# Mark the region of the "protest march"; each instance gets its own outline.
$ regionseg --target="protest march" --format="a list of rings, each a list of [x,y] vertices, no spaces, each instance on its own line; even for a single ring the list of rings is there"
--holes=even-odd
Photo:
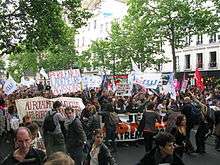
[[[220,106],[220,90],[210,84],[205,84],[202,79],[202,76],[197,69],[194,74],[195,84],[191,84],[188,78],[184,78],[179,80],[175,78],[173,73],[166,74],[166,81],[161,73],[144,73],[140,71],[134,71],[124,76],[119,76],[123,81],[105,73],[101,75],[89,74],[81,74],[79,69],[64,70],[49,72],[47,77],[44,72],[44,81],[31,83],[23,79],[20,84],[16,83],[12,78],[4,80],[1,88],[0,105],[0,117],[1,121],[0,136],[10,143],[13,149],[17,145],[14,141],[14,132],[18,129],[31,128],[36,124],[37,135],[34,140],[36,144],[33,144],[37,149],[42,150],[49,156],[57,151],[61,151],[69,154],[76,164],[81,164],[87,162],[87,156],[90,154],[97,142],[94,138],[99,136],[103,137],[101,144],[105,147],[107,147],[105,152],[116,153],[119,144],[124,144],[131,143],[138,144],[141,140],[144,144],[146,153],[153,149],[155,135],[166,133],[170,134],[176,138],[176,144],[180,147],[175,149],[175,153],[181,158],[184,154],[196,152],[201,153],[205,153],[205,139],[215,132],[216,138],[215,149],[220,150],[219,118]],[[198,127],[196,135],[196,146],[191,145],[190,132],[194,126]],[[114,157],[110,156],[109,161],[116,163]]]

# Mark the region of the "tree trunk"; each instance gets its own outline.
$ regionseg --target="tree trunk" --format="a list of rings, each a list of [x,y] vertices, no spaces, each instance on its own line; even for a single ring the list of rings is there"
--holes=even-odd
[[[175,47],[175,33],[174,26],[172,26],[171,29],[171,36],[172,34],[170,42],[172,51],[172,55],[173,65],[173,72],[175,76],[176,72],[176,62]]]

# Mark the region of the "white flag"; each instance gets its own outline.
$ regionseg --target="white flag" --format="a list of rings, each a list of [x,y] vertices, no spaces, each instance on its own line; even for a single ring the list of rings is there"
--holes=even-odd
[[[137,65],[133,60],[131,57],[132,69],[133,71],[137,72],[141,72]]]
[[[48,75],[47,74],[43,68],[41,68],[40,73],[44,78],[48,79]]]
[[[166,85],[163,87],[166,93],[170,93],[170,97],[175,100],[176,100],[176,94],[174,82],[174,74],[172,73],[170,73],[169,78],[167,85]]]
[[[16,83],[13,79],[10,79],[6,80],[6,81],[3,87],[3,90],[6,95],[10,95],[11,94],[17,89]]]
[[[21,81],[20,85],[21,85],[25,86],[30,87],[30,86],[35,84],[35,80],[31,78],[28,79],[30,80],[27,80],[23,77],[25,76],[21,77]]]

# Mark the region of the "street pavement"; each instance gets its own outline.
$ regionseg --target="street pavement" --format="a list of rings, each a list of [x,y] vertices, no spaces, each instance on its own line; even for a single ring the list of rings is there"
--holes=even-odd
[[[213,136],[209,138],[208,137],[206,144],[206,154],[197,154],[195,153],[191,155],[184,155],[183,160],[185,164],[186,165],[220,165],[220,152],[217,152],[214,148],[214,138]],[[134,165],[144,156],[145,152],[144,146],[143,144],[136,147],[137,146],[122,147],[118,147],[118,152],[115,156],[117,161],[119,165]],[[193,139],[195,138],[192,135],[192,140],[193,144],[195,144]]]
[[[206,152],[208,153],[201,155],[197,154],[189,155],[184,155],[183,160],[185,164],[186,165],[220,165],[220,152],[215,151],[214,146],[214,138],[213,136],[209,138],[208,139],[206,143]],[[123,145],[118,146],[118,152],[114,155],[119,165],[134,165],[143,157],[145,153],[144,146],[142,143],[138,143],[138,145],[133,145],[136,143],[132,142],[127,146],[121,146]],[[8,154],[10,149],[10,145],[7,143],[3,142],[1,143],[0,144],[0,161],[5,158],[7,154]],[[194,136],[192,136],[192,140],[193,144],[195,144],[194,140]]]

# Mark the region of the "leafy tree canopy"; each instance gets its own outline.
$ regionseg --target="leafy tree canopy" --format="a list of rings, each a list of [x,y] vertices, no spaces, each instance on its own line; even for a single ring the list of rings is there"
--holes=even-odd
[[[34,0],[5,0],[0,2],[0,22],[2,22],[0,25],[1,32],[0,33],[0,54],[11,54],[12,57],[10,58],[11,64],[9,68],[12,74],[15,72],[20,74],[26,71],[23,69],[28,69],[32,68],[35,73],[38,69],[38,68],[43,66],[47,70],[53,70],[67,68],[77,61],[76,54],[74,47],[74,37],[76,29],[86,24],[86,20],[92,15],[89,12],[81,8],[81,0]],[[33,63],[29,65],[31,60]]]
[[[123,19],[122,23],[113,23],[107,47],[107,53],[103,54],[102,50],[96,48],[102,48],[103,43],[99,41],[93,43],[89,52],[96,55],[95,60],[99,61],[104,57],[112,56],[108,60],[114,59],[116,70],[121,71],[129,70],[130,66],[130,56],[138,63],[142,70],[150,66],[154,66],[168,61],[168,59],[164,58],[164,43],[168,41],[172,51],[173,71],[176,72],[176,65],[175,50],[181,48],[185,45],[184,41],[186,36],[191,36],[197,34],[201,34],[206,33],[211,34],[217,32],[219,29],[219,22],[218,9],[220,5],[219,0],[147,0],[143,1],[137,0],[128,0],[129,9],[128,10],[128,15]],[[114,69],[111,65],[110,68]]]

